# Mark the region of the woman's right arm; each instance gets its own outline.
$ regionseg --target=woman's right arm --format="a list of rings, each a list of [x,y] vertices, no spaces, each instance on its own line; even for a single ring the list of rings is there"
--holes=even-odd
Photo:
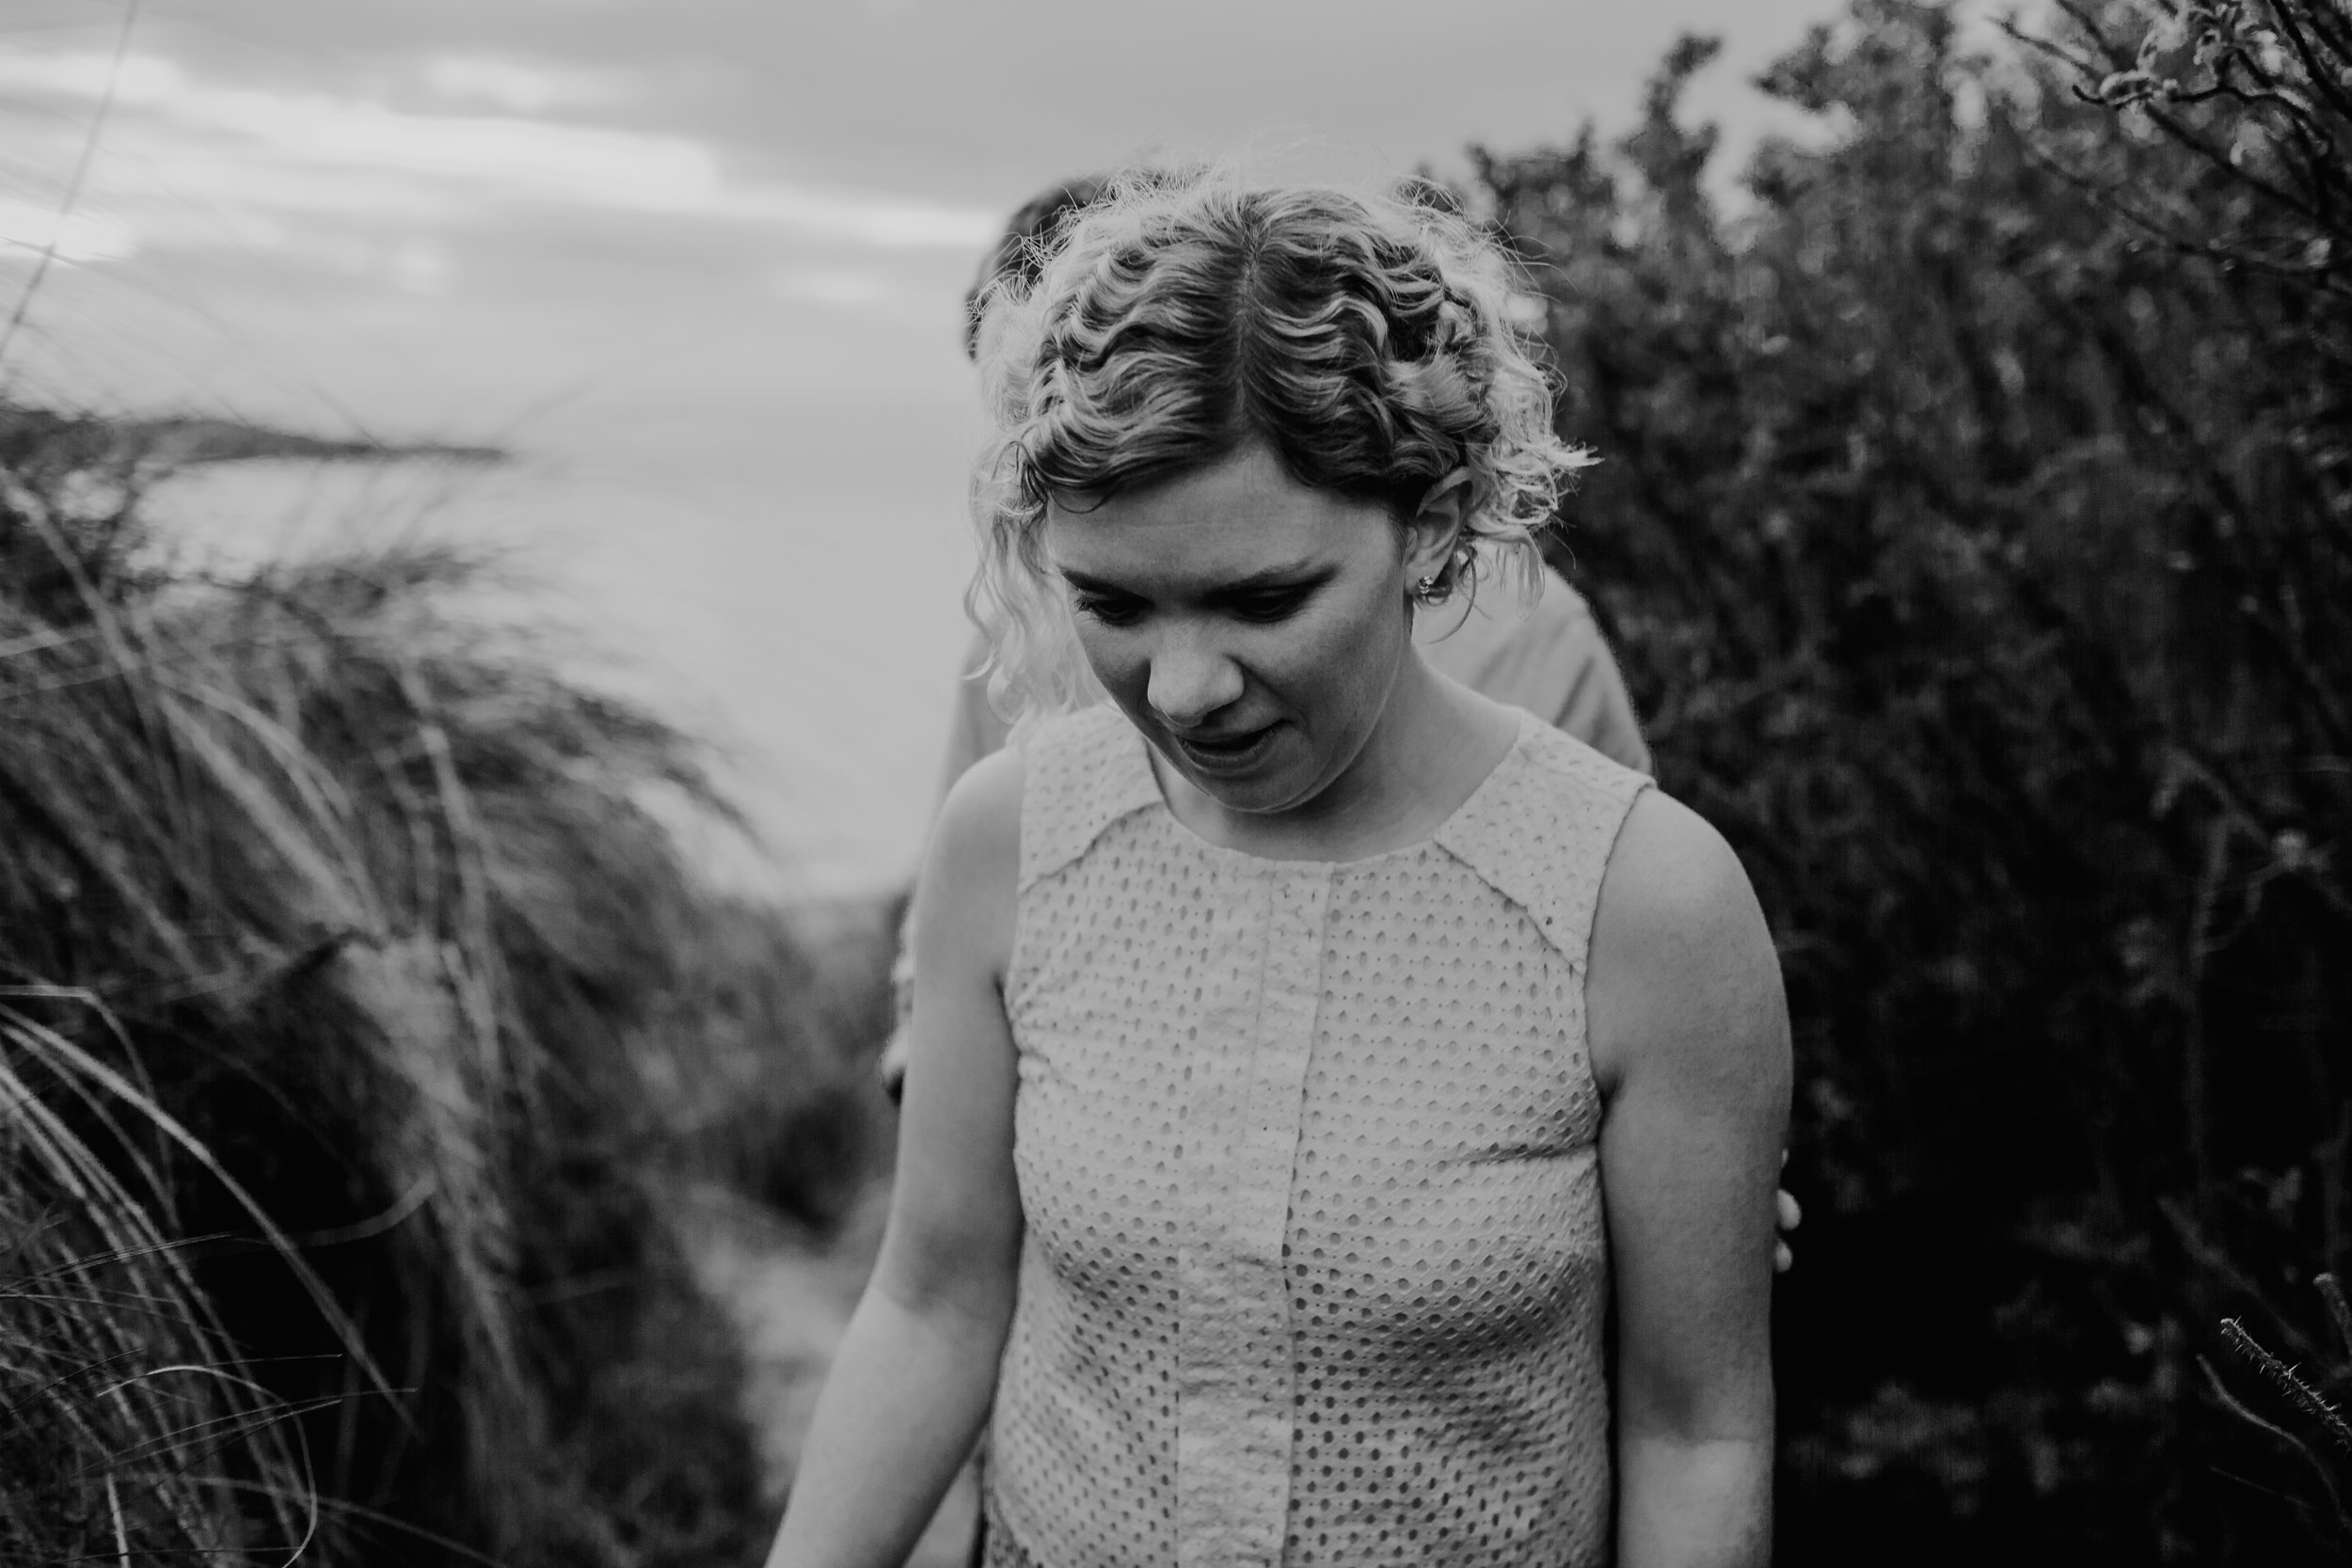
[[[988,1409],[1014,1298],[1023,1223],[1011,1160],[1015,1058],[1000,989],[1010,952],[1019,849],[1022,758],[1006,751],[972,768],[944,803],[916,886],[912,925],[916,958],[912,1038],[891,1212],[880,1258],[822,1390],[770,1568],[898,1568],[970,1451]]]

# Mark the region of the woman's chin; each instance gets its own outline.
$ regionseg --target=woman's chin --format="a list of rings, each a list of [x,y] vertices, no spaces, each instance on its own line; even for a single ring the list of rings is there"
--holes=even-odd
[[[1290,725],[1279,722],[1268,726],[1248,744],[1240,746],[1198,746],[1172,736],[1164,736],[1160,746],[1163,755],[1190,785],[1226,810],[1257,815],[1278,812],[1295,804],[1303,793],[1300,784],[1302,757]]]

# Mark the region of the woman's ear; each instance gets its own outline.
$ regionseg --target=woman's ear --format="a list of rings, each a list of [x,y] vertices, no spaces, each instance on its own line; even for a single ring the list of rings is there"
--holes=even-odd
[[[1438,479],[1425,491],[1406,527],[1406,574],[1409,584],[1431,578],[1451,587],[1450,568],[1458,547],[1467,542],[1465,532],[1472,489],[1470,469],[1461,467]]]

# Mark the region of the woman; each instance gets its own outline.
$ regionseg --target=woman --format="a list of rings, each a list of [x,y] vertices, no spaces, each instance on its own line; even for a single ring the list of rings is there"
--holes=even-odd
[[[1620,670],[1582,598],[1551,572],[1538,571],[1532,603],[1503,609],[1463,603],[1439,606],[1416,621],[1415,636],[1431,666],[1477,691],[1535,714],[1638,772],[1653,770]],[[1100,177],[1081,176],[1048,186],[1015,210],[982,262],[965,297],[963,352],[977,366],[982,309],[993,296],[1026,293],[1036,282],[1064,224],[1104,196],[1108,183]],[[941,781],[942,796],[971,766],[1002,747],[1009,732],[983,682],[966,675],[954,688]],[[892,978],[898,1017],[878,1064],[885,1090],[895,1103],[903,1082],[909,1039],[905,1027],[913,980],[904,929]],[[991,652],[984,634],[961,665],[967,672],[983,668]]]
[[[1395,201],[1209,178],[1124,189],[1074,225],[1031,294],[989,312],[1001,441],[983,471],[981,607],[1008,689],[1047,711],[1076,687],[1061,643],[1073,639],[1112,705],[1043,721],[963,777],[943,809],[916,890],[914,1036],[892,1217],[878,1268],[834,1363],[771,1565],[898,1564],[992,1408],[988,1560],[1071,1568],[1120,1563],[1755,1564],[1768,1558],[1772,1413],[1767,1326],[1774,1180],[1788,1089],[1786,1021],[1771,943],[1737,860],[1700,819],[1585,746],[1433,673],[1411,641],[1412,607],[1474,592],[1477,562],[1522,555],[1581,457],[1551,435],[1547,388],[1509,328],[1502,259],[1450,217]]]

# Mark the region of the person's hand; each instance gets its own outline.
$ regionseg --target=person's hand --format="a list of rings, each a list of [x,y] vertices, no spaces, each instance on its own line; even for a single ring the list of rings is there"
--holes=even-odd
[[[1784,1187],[1775,1191],[1775,1213],[1776,1230],[1773,1259],[1775,1272],[1785,1274],[1793,1267],[1794,1256],[1788,1237],[1802,1223],[1802,1210],[1795,1196]],[[1781,1163],[1785,1169],[1788,1154],[1784,1150]]]

